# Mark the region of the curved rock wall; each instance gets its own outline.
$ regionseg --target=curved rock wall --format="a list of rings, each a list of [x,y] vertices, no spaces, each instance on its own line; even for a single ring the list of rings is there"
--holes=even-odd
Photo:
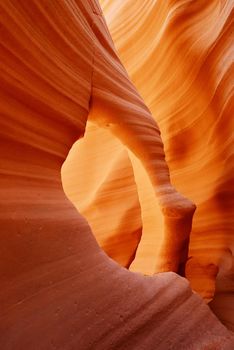
[[[61,177],[61,168],[71,147],[84,133],[88,115],[91,120],[111,131],[141,160],[158,200],[158,205],[164,221],[164,246],[156,270],[178,269],[186,261],[188,239],[194,207],[191,201],[180,195],[171,184],[158,127],[130,79],[115,50],[98,2],[91,0],[33,0],[29,1],[7,0],[0,2],[1,43],[0,48],[0,86],[0,231],[0,348],[6,350],[51,350],[56,349],[60,350],[161,349],[232,349],[233,338],[230,332],[221,324],[201,298],[192,291],[187,280],[172,272],[160,273],[152,277],[129,271],[110,259],[98,245],[87,222],[64,194]],[[86,161],[81,149],[81,163],[94,164],[80,181],[80,189],[87,181],[87,188],[93,186],[91,194],[83,202],[83,209],[88,210],[93,204],[93,211],[101,220],[99,225],[106,225],[114,215],[110,192],[112,180],[116,185],[120,174],[119,191],[115,201],[125,203],[116,216],[115,227],[119,230],[128,226],[132,236],[123,245],[122,263],[128,265],[132,261],[141,233],[141,224],[139,216],[138,196],[134,193],[136,186],[140,188],[142,180],[140,171],[134,185],[132,169],[123,160],[125,151],[116,143],[110,148],[104,134],[96,138],[97,144],[109,150],[108,158],[111,162],[108,169],[95,156],[91,163],[90,154]],[[110,214],[103,220],[94,204],[96,195],[101,198]],[[91,138],[89,148],[95,150],[95,139]],[[139,165],[131,153],[135,170]],[[144,190],[139,199],[146,202]],[[125,183],[130,190],[120,191]],[[130,220],[131,216],[137,216],[133,224]],[[126,216],[119,220],[119,215],[125,212]],[[119,159],[123,168],[119,171]],[[70,190],[76,188],[74,183]]]
[[[116,47],[129,74],[147,104],[160,127],[173,182],[180,191],[196,203],[197,209],[194,219],[190,242],[189,259],[186,270],[186,276],[190,281],[192,287],[208,301],[213,297],[216,282],[217,288],[213,308],[223,320],[230,314],[228,310],[234,289],[232,284],[233,268],[233,214],[231,202],[233,194],[232,177],[233,172],[232,157],[232,131],[233,98],[232,87],[233,73],[232,18],[233,2],[216,0],[208,1],[191,1],[117,0],[102,0],[101,4]],[[130,269],[148,274],[154,274],[160,264],[159,250],[163,235],[163,221],[146,175],[139,162],[108,134],[91,125],[88,129],[81,145],[76,145],[71,152],[73,161],[64,165],[65,189],[68,195],[88,219],[99,242],[109,255],[125,266],[132,262]],[[78,178],[65,168],[71,169],[76,159],[76,152],[79,152],[79,159],[83,159]],[[92,178],[91,185],[85,184],[84,193],[79,190],[83,176]],[[66,180],[66,176],[73,177],[69,184]],[[103,151],[103,142],[110,153]],[[139,217],[139,201],[141,206],[141,221]],[[140,234],[142,222],[143,226],[142,237]],[[89,193],[89,203],[85,194]]]

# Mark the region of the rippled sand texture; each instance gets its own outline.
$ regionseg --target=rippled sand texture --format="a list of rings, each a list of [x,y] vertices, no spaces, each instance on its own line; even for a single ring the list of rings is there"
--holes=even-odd
[[[233,14],[233,1],[194,1],[102,0],[101,4],[111,33],[121,58],[129,74],[160,127],[173,182],[181,192],[196,203],[197,207],[193,223],[186,274],[193,288],[208,301],[213,297],[216,282],[216,294],[211,306],[223,322],[232,327],[230,323],[234,323],[233,296],[233,249],[234,245],[232,201],[233,189],[232,183],[233,167],[232,157],[233,101],[232,83],[233,79]],[[71,152],[72,162],[65,164],[65,177],[69,177],[70,182],[65,181],[65,189],[70,197],[88,219],[99,242],[106,252],[121,264],[128,266],[134,257],[136,247],[137,252],[130,269],[148,274],[156,272],[160,263],[159,249],[163,235],[163,223],[148,178],[138,161],[131,155],[135,176],[133,174],[129,156],[122,146],[106,132],[90,125],[84,139]],[[71,169],[76,168],[78,173],[66,171],[66,166]],[[141,204],[142,221],[139,216],[139,200]],[[79,170],[75,165],[78,150]],[[140,235],[143,221],[143,236]],[[84,176],[90,180],[84,183]]]

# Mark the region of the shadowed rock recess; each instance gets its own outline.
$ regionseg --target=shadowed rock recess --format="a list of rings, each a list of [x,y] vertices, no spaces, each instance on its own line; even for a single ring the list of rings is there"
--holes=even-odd
[[[0,266],[0,349],[5,350],[133,350],[174,349],[183,350],[222,349],[230,350],[234,347],[233,335],[213,313],[202,298],[209,300],[213,297],[215,282],[218,289],[211,308],[230,329],[233,321],[226,311],[231,303],[231,241],[221,222],[229,219],[228,166],[223,165],[230,155],[230,92],[231,1],[135,1],[105,0],[101,2],[110,30],[110,34],[99,3],[95,0],[1,0],[0,5],[0,67]],[[181,276],[187,277],[200,296],[192,290],[188,280]],[[208,245],[214,234],[217,239]]]

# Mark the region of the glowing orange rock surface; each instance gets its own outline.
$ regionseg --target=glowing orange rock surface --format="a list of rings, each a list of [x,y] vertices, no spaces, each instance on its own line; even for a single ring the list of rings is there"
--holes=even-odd
[[[178,193],[171,184],[159,130],[148,109],[130,80],[117,55],[100,9],[98,2],[81,0],[31,1],[7,0],[0,3],[1,37],[1,52],[0,189],[1,252],[0,273],[1,290],[0,295],[0,345],[3,350],[66,349],[157,349],[230,349],[233,343],[231,335],[212,313],[199,296],[193,293],[186,280],[171,272],[159,274],[153,277],[145,277],[121,267],[107,256],[96,243],[89,225],[64,194],[61,178],[61,168],[73,143],[84,134],[87,119],[107,128],[140,159],[145,169],[164,220],[163,246],[159,269],[182,272],[186,261],[189,236],[194,208],[193,203]],[[139,235],[139,222],[135,235]],[[126,176],[132,177],[131,170]]]
[[[172,182],[185,196],[193,200],[197,207],[193,221],[186,275],[194,289],[209,302],[217,290],[211,305],[213,309],[225,324],[234,329],[233,243],[234,239],[233,224],[233,167],[232,163],[233,97],[232,83],[233,79],[233,1],[180,1],[102,0],[101,2],[112,36],[121,58],[129,74],[151,111],[161,129],[167,161],[169,165]],[[148,177],[140,163],[130,154],[132,164],[126,151],[112,137],[95,126],[90,126],[81,144],[75,145],[68,160],[64,167],[64,180],[69,176],[70,183],[64,182],[65,189],[68,195],[88,220],[98,241],[106,252],[124,266],[128,266],[131,262],[130,269],[151,275],[160,270],[161,250],[164,232],[163,220]],[[83,193],[80,179],[88,174],[90,162],[92,163],[91,180],[92,186],[87,183]],[[78,152],[80,162],[79,178],[71,171]],[[141,224],[136,214],[141,205]],[[135,237],[140,231],[139,224],[143,225],[142,236]],[[95,163],[91,162],[101,152],[102,158],[97,157]],[[111,152],[103,152],[102,144]],[[107,230],[105,225],[100,225],[101,222],[108,222]],[[131,180],[132,165],[134,170],[134,175]],[[124,258],[122,247],[125,242]],[[91,194],[87,202],[87,193]]]

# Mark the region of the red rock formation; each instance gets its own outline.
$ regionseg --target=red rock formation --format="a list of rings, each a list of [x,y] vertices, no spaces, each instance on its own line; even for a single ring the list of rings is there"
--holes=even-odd
[[[212,306],[222,320],[226,320],[226,324],[234,323],[228,305],[233,304],[233,247],[232,176],[232,119],[233,110],[232,95],[233,62],[232,45],[232,20],[233,2],[228,0],[196,1],[164,1],[102,0],[101,2],[113,39],[128,72],[149,107],[161,130],[172,181],[181,192],[196,203],[197,209],[194,219],[186,275],[194,289],[208,301],[212,299],[216,282],[217,294]],[[114,257],[118,262],[123,263],[119,255],[121,251],[117,241],[122,241],[122,231],[126,234],[125,228],[130,225],[128,233],[128,260],[132,257],[135,250],[131,236],[139,224],[131,213],[139,208],[137,192],[134,197],[134,180],[136,180],[142,215],[143,233],[135,257],[130,269],[148,274],[154,274],[160,266],[160,249],[164,231],[162,218],[149,181],[145,172],[135,158],[131,156],[134,168],[135,179],[126,181],[126,185],[120,190],[114,181],[108,186],[109,192],[105,192],[105,196],[111,197],[118,191],[120,212],[114,213],[112,202],[108,202],[108,212],[110,224],[118,215],[121,220],[121,230],[117,225],[110,227],[108,246],[99,237],[104,235],[105,227],[97,229],[101,219],[106,217],[106,208],[102,204],[102,192],[96,192],[93,186],[89,193],[95,194],[95,205],[98,205],[99,215],[95,217],[92,199],[84,212],[82,207],[83,197],[80,193],[79,179],[74,181],[67,193],[88,219],[99,242],[109,254],[114,251]],[[104,154],[102,160],[102,170],[105,175],[99,185],[105,189],[114,163],[115,172],[119,174],[119,182],[124,183],[124,173],[130,173],[131,166],[127,152],[118,159],[120,148],[116,143],[116,150],[112,148],[114,141],[105,137],[111,148],[111,160]],[[125,210],[126,218],[124,223],[124,207],[122,199],[126,193],[131,193],[131,211]],[[87,157],[92,160],[99,151],[99,144],[94,141]],[[101,130],[92,128],[92,135],[88,131],[82,145],[95,134],[96,140]],[[78,150],[80,159],[84,157],[78,144],[73,150],[73,158]],[[100,169],[99,162],[93,172],[93,180]],[[82,161],[82,171],[85,175],[88,171]],[[64,169],[67,177],[66,163]]]
[[[150,179],[164,216],[166,253],[162,263],[176,270],[185,262],[188,239],[194,207],[191,202],[176,192],[170,183],[169,173],[164,158],[163,147],[157,126],[144,103],[129,79],[116,53],[98,4],[94,1],[29,1],[7,0],[0,3],[1,37],[1,107],[0,190],[1,250],[0,279],[1,283],[0,300],[1,309],[0,322],[0,345],[3,350],[40,349],[156,349],[192,349],[217,348],[230,349],[232,342],[231,335],[219,322],[200,298],[192,292],[187,281],[173,273],[165,273],[152,277],[146,277],[126,270],[107,257],[97,244],[87,223],[64,194],[61,178],[61,167],[73,143],[84,134],[88,113],[91,120],[108,128],[140,158]],[[171,234],[176,236],[178,227],[183,237],[171,245]]]

